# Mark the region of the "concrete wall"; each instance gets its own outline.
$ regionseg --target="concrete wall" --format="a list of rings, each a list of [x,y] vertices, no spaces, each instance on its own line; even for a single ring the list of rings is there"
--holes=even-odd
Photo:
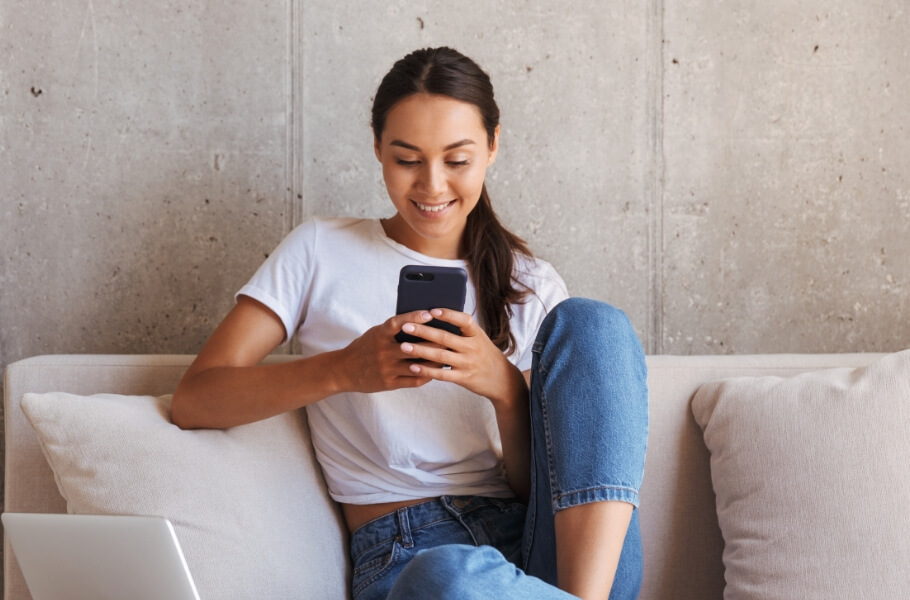
[[[1,0],[0,22],[0,364],[41,353],[194,353],[232,304],[232,295],[290,228],[314,214],[389,215],[391,211],[372,152],[368,110],[376,84],[394,60],[418,46],[449,44],[475,58],[491,73],[503,113],[502,153],[490,177],[491,194],[503,219],[561,271],[574,294],[604,299],[627,310],[650,354],[887,351],[910,347],[910,108],[910,17],[905,0],[792,0],[558,2],[469,0],[460,3],[269,0],[254,3]]]

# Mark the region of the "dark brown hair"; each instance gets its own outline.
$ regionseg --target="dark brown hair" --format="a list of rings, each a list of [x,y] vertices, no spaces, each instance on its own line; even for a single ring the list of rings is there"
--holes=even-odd
[[[493,343],[508,355],[515,350],[515,340],[510,328],[511,304],[520,302],[529,291],[518,284],[514,276],[515,256],[521,254],[530,257],[531,253],[524,241],[509,231],[499,222],[484,183],[478,203],[468,217],[461,248],[475,286],[479,321]],[[450,48],[441,47],[417,50],[397,61],[379,85],[372,108],[372,126],[375,138],[380,141],[388,113],[397,103],[413,94],[422,93],[443,95],[475,106],[480,112],[490,148],[493,144],[500,116],[489,77],[473,60]]]

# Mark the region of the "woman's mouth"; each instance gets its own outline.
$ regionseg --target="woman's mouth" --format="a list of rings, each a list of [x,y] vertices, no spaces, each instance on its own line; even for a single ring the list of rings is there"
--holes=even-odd
[[[419,203],[415,201],[412,201],[421,211],[431,213],[436,213],[441,211],[447,208],[453,204],[454,200],[448,202],[443,204],[431,205]]]

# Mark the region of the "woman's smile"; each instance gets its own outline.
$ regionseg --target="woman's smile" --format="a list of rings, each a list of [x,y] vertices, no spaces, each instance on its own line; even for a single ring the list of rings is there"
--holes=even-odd
[[[412,200],[412,203],[421,211],[426,213],[430,213],[431,215],[441,213],[454,204],[455,200],[439,204],[425,204]]]

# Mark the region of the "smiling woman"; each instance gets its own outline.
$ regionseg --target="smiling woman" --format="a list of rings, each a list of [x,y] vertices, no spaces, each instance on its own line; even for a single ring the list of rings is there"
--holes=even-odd
[[[560,276],[497,220],[484,180],[499,151],[499,112],[488,75],[470,59],[448,47],[415,51],[397,62],[379,85],[372,112],[373,142],[394,212],[388,219],[315,218],[294,229],[238,293],[236,306],[215,331],[181,381],[172,399],[172,418],[182,427],[231,427],[305,406],[314,447],[332,498],[341,504],[350,536],[354,600],[397,598],[569,598],[568,592],[584,598],[635,598],[640,584],[641,564],[637,506],[647,432],[647,393],[643,351],[627,318],[619,310],[591,300],[570,299]],[[469,274],[465,311],[438,308],[395,315],[395,283],[403,266],[466,268]],[[303,355],[296,361],[268,366],[258,364],[280,344],[296,337]],[[422,341],[396,342],[399,332],[407,332]],[[455,326],[448,331],[429,325],[433,319]]]

